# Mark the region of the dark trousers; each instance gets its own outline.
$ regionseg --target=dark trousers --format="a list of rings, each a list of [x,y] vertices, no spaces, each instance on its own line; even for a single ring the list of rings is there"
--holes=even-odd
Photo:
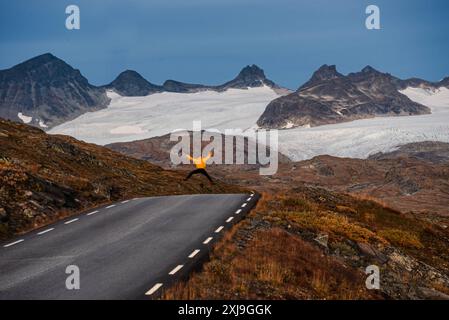
[[[207,178],[211,183],[213,182],[211,178],[208,174],[205,169],[201,168],[199,169],[197,169],[190,172],[185,179],[186,180],[188,180],[192,175],[197,174],[201,174],[207,177]]]

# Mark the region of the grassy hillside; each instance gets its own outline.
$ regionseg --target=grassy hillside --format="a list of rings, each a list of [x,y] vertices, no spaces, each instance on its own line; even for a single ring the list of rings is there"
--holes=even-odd
[[[194,177],[187,182],[183,181],[185,172],[165,170],[146,161],[137,160],[96,145],[84,143],[67,136],[55,136],[47,134],[37,128],[0,119],[0,239],[43,225],[59,218],[100,204],[138,196],[202,193],[230,193],[239,191],[240,189],[219,182],[211,186],[203,177]]]
[[[264,194],[255,210],[229,233],[223,241],[214,248],[210,261],[206,263],[202,271],[195,274],[187,281],[167,290],[164,294],[164,299],[338,299],[449,299],[449,230],[438,225],[420,220],[409,214],[404,214],[375,202],[337,193],[314,187],[298,186],[288,191]],[[380,268],[380,290],[367,290],[365,284],[365,267],[375,264]]]

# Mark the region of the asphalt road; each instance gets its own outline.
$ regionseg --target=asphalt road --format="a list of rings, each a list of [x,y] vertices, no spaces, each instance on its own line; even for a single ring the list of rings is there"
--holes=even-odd
[[[234,223],[243,217],[256,202],[257,195],[234,194],[222,195],[186,195],[132,199],[88,211],[0,244],[0,299],[141,299],[157,297],[162,291],[179,278],[185,276],[193,268],[198,266],[207,255],[213,243]],[[80,289],[66,289],[66,279],[73,276],[73,271],[66,273],[67,267],[72,265],[78,266],[80,274]]]

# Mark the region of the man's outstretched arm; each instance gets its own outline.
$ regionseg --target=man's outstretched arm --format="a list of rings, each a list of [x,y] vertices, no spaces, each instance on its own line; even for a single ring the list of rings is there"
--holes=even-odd
[[[212,153],[210,151],[208,154],[204,159],[204,161],[206,161],[212,157]]]

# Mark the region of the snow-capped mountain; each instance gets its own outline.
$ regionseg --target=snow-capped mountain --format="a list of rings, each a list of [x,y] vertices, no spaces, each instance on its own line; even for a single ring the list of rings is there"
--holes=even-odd
[[[212,92],[224,92],[230,89],[270,88],[284,94],[288,91],[266,78],[264,71],[256,65],[249,65],[243,68],[235,78],[221,85],[190,84],[172,80],[165,81],[163,85],[152,84],[137,72],[132,70],[127,70],[121,73],[109,84],[99,87],[89,84],[88,80],[82,76],[79,70],[73,68],[62,60],[47,52],[6,70],[0,70],[0,117],[7,119],[40,127],[46,130],[73,119],[87,112],[92,112],[108,107],[110,100],[105,91],[111,91],[123,97],[143,97],[162,92],[179,93]],[[262,94],[261,98],[253,98],[266,104],[266,97]],[[186,105],[189,105],[189,97],[186,97]]]
[[[323,65],[311,78],[294,93],[285,95],[285,91],[266,77],[262,69],[254,65],[243,68],[233,80],[217,86],[190,84],[169,80],[162,85],[153,84],[134,71],[125,71],[110,84],[103,87],[92,86],[80,73],[61,60],[48,53],[6,70],[0,71],[0,117],[51,129],[50,133],[66,134],[85,141],[101,144],[139,140],[164,135],[178,129],[192,129],[192,121],[201,120],[204,129],[240,129],[257,128],[258,125],[285,129],[279,131],[279,150],[295,160],[308,159],[317,155],[328,154],[337,156],[365,158],[377,152],[386,152],[401,144],[428,140],[449,142],[449,77],[436,83],[416,78],[402,80],[368,66],[359,72],[342,75],[332,66]],[[414,115],[399,117],[387,117],[390,115]]]
[[[379,152],[388,152],[394,150],[399,146],[407,143],[427,141],[436,141],[449,142],[449,88],[441,87],[437,89],[431,88],[409,87],[399,91],[413,101],[430,108],[431,114],[399,117],[378,117],[367,119],[363,119],[342,123],[325,125],[308,128],[302,127],[279,131],[279,141],[280,151],[294,160],[303,160],[312,158],[318,155],[326,154],[340,157],[365,158]]]
[[[47,53],[28,60],[9,69],[0,71],[0,117],[20,122],[28,123],[43,128],[52,127],[63,122],[73,119],[86,112],[98,110],[107,106],[109,100],[104,89],[98,88],[90,84],[87,79],[82,76],[80,72],[51,54]]]
[[[272,101],[261,116],[257,123],[260,127],[273,128],[288,128],[302,126],[314,126],[337,123],[378,116],[420,115],[430,113],[430,108],[413,101],[398,91],[408,86],[431,86],[431,83],[420,79],[412,79],[403,81],[387,73],[380,72],[369,66],[365,67],[359,72],[343,75],[337,71],[335,65],[323,65],[313,74],[310,80],[303,85],[295,92]]]

